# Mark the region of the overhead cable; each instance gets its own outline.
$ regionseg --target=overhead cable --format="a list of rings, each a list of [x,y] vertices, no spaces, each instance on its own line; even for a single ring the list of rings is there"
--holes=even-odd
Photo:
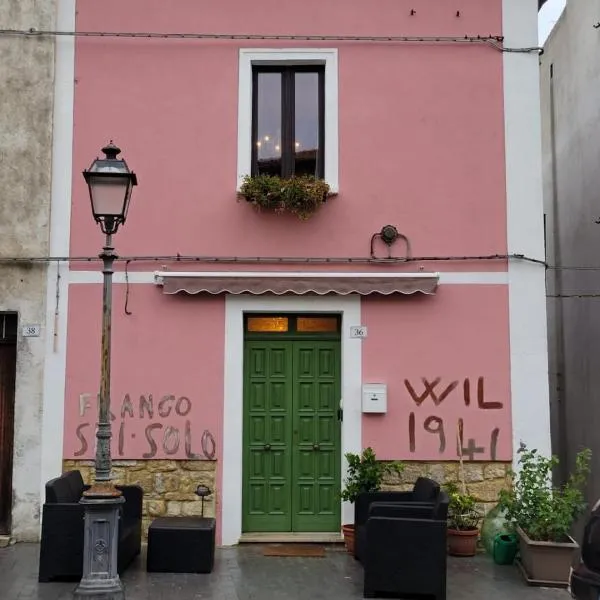
[[[208,40],[251,40],[274,41],[365,42],[383,43],[388,42],[404,43],[475,44],[482,44],[487,45],[501,52],[534,53],[543,54],[543,47],[507,47],[503,45],[504,37],[492,35],[461,36],[394,36],[312,35],[248,34],[226,33],[184,33],[162,32],[69,31],[41,30],[31,28],[29,29],[0,29],[0,36],[41,37],[67,36],[74,37],[127,38],[140,39],[163,39],[180,40],[185,39]]]

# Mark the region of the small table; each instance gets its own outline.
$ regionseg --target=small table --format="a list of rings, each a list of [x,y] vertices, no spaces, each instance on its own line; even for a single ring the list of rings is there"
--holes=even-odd
[[[215,543],[215,531],[216,523],[214,518],[196,517],[160,517],[151,523],[148,530],[147,565],[147,572],[196,573],[210,573],[214,565]]]

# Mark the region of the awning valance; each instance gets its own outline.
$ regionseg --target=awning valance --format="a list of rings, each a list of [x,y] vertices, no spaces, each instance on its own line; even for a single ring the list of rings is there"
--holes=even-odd
[[[164,294],[201,294],[273,294],[277,295],[290,294],[298,295],[311,294],[323,295],[328,294],[346,295],[351,294],[369,295],[374,294],[384,295],[421,293],[430,295],[435,293],[439,279],[439,273],[359,273],[267,272],[169,272],[159,271],[155,273],[156,285],[162,285]]]

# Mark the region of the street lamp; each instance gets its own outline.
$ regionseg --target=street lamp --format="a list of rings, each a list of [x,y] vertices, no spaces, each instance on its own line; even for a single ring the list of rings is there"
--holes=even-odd
[[[95,474],[93,485],[83,493],[81,501],[85,512],[83,576],[75,592],[75,597],[91,599],[114,600],[123,598],[123,588],[117,571],[118,519],[120,505],[125,501],[121,493],[111,481],[111,454],[110,391],[112,286],[113,264],[117,256],[112,245],[112,235],[116,233],[120,224],[125,224],[133,186],[137,185],[137,177],[128,167],[124,160],[117,157],[122,151],[111,142],[101,150],[106,158],[97,158],[83,174],[89,190],[93,216],[106,236],[105,244],[99,257],[103,260],[103,302],[101,360],[101,373],[96,440]]]

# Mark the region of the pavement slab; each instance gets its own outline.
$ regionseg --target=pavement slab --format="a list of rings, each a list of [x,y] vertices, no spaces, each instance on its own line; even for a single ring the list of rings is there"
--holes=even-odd
[[[324,557],[264,557],[262,547],[255,545],[242,545],[235,547],[217,549],[214,570],[210,575],[147,573],[145,569],[145,549],[121,578],[125,586],[127,600],[357,600],[362,598],[362,567],[339,546],[328,546]],[[472,558],[448,558],[448,600],[567,600],[570,596],[565,590],[529,587],[524,582],[515,566],[496,566],[488,556],[482,554]],[[54,582],[41,584],[37,582],[39,545],[21,543],[0,549],[0,600],[70,600],[77,583]]]

